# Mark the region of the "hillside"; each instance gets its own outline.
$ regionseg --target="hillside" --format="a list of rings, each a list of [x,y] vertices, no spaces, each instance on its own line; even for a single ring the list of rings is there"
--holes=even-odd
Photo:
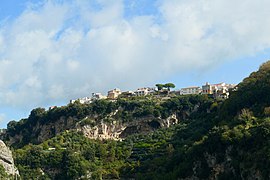
[[[138,133],[146,133],[162,127],[170,127],[170,126],[178,123],[179,121],[188,119],[195,114],[206,112],[206,109],[209,108],[214,101],[206,96],[201,96],[196,95],[192,96],[177,96],[164,100],[149,96],[150,97],[141,97],[121,98],[116,101],[104,100],[97,100],[90,104],[81,104],[77,102],[69,105],[52,109],[47,111],[43,108],[37,108],[32,111],[27,119],[23,119],[18,122],[14,121],[9,122],[8,125],[7,131],[4,138],[11,146],[20,147],[30,143],[34,144],[38,144],[48,139],[53,137],[66,130],[76,130],[81,132],[92,139],[111,139],[120,140],[131,134]]]
[[[200,95],[192,96],[177,96],[164,100],[151,97],[133,98],[122,98],[114,102],[105,100],[97,101],[89,105],[83,105],[77,103],[47,111],[41,108],[34,109],[28,118],[17,122],[10,122],[4,140],[14,148],[14,158],[22,179],[131,179],[270,179],[269,169],[270,163],[269,149],[270,143],[270,62],[265,62],[259,70],[243,80],[230,94],[230,98],[224,101]]]

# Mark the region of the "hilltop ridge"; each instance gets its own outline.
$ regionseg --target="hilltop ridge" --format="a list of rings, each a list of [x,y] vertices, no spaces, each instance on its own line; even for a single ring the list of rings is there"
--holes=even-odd
[[[267,167],[270,165],[270,159],[267,154],[270,147],[270,83],[269,79],[270,73],[270,60],[260,67],[258,71],[252,73],[233,89],[229,90],[230,94],[228,99],[217,98],[211,95],[178,95],[158,98],[154,96],[120,97],[115,101],[105,100],[105,99],[94,101],[90,104],[72,103],[64,107],[59,107],[48,110],[41,108],[34,109],[28,118],[17,122],[10,122],[5,137],[5,141],[13,146],[15,163],[18,168],[23,179],[39,178],[56,179],[171,179],[269,179],[270,175]]]

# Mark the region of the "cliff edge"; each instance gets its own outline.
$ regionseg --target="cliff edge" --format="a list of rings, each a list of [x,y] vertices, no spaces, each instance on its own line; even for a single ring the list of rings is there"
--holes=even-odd
[[[11,176],[19,176],[19,172],[15,166],[14,164],[14,160],[13,159],[11,150],[6,146],[4,142],[0,140],[0,166],[1,164],[4,168],[7,174]]]

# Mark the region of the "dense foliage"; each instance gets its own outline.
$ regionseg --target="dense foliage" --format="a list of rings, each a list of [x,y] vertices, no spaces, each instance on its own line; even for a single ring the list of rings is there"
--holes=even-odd
[[[4,168],[0,163],[0,179],[3,179],[8,177],[7,173],[6,173]]]
[[[122,98],[115,102],[103,101],[97,101],[90,105],[70,104],[69,106],[47,111],[40,109],[33,110],[28,118],[17,123],[11,122],[8,130],[9,134],[28,131],[36,123],[44,123],[58,119],[62,116],[68,116],[77,117],[79,123],[95,123],[100,119],[106,119],[109,114],[117,110],[116,114],[112,116],[113,120],[126,121],[124,122],[134,121],[141,117],[154,117],[165,118],[174,113],[181,121],[178,125],[165,129],[161,129],[145,134],[137,134],[131,135],[122,141],[102,140],[89,140],[77,131],[64,131],[52,138],[37,145],[29,144],[29,140],[23,143],[28,145],[18,149],[14,149],[15,162],[19,169],[22,179],[120,179],[183,179],[187,178],[196,179],[269,179],[270,153],[270,61],[261,66],[258,72],[254,72],[232,91],[229,99],[224,102],[215,100],[204,96],[184,96],[174,97],[168,100],[164,100],[152,97],[138,98]],[[93,115],[96,115],[96,121],[92,121]],[[84,118],[88,115],[92,115],[90,119]]]
[[[168,129],[162,129],[145,135],[139,134],[131,135],[121,142],[109,140],[103,141],[86,139],[81,133],[71,130],[67,130],[44,142],[38,145],[29,144],[19,149],[15,150],[15,161],[23,179],[33,179],[37,177],[42,179],[71,179],[82,178],[89,179],[89,177],[94,179],[105,178],[133,177],[133,174],[145,161],[173,152],[173,147],[170,142],[176,127]],[[39,108],[33,110],[27,120],[22,120],[24,124],[20,125],[25,127],[31,121],[38,121],[35,123],[45,123],[45,120],[50,122],[50,117],[53,113],[66,108],[74,108],[72,116],[79,117],[78,121],[81,125],[97,123],[99,118],[108,121],[112,121],[111,119],[107,119],[107,115],[117,109],[117,113],[113,116],[114,120],[126,122],[135,121],[142,117],[147,117],[166,118],[172,114],[176,114],[184,122],[179,125],[179,128],[186,126],[190,119],[203,116],[208,116],[207,109],[211,109],[213,112],[217,110],[217,102],[206,96],[178,96],[164,100],[151,97],[141,97],[124,99],[120,99],[116,102],[102,101],[97,101],[90,105],[74,104],[49,111]],[[97,115],[95,121],[90,118],[83,118],[91,113]],[[15,127],[15,129],[9,129],[7,130],[17,132],[20,121]],[[23,145],[30,143],[23,141]],[[78,114],[83,114],[80,118]]]
[[[98,179],[102,178],[109,179],[117,179],[121,177],[129,177],[141,163],[148,159],[152,159],[159,156],[172,152],[171,147],[168,143],[173,133],[173,128],[168,130],[163,129],[147,135],[134,135],[121,142],[120,141],[106,140],[102,141],[98,140],[92,140],[85,138],[82,134],[72,131],[67,131],[39,145],[28,145],[21,149],[15,150],[14,154],[16,163],[20,172],[22,179],[74,179],[78,178],[89,179]]]
[[[57,179],[75,179],[81,177],[87,179],[87,173],[94,179],[99,179],[103,176],[109,178],[119,178],[119,170],[123,165],[126,158],[130,156],[131,150],[128,144],[123,143],[110,140],[106,141],[101,141],[89,140],[82,135],[75,132],[71,132],[67,131],[39,145],[28,145],[21,149],[15,150],[15,161],[23,179],[33,179],[37,178],[44,179],[48,178]]]
[[[126,122],[135,121],[140,118],[152,116],[158,118],[166,118],[175,113],[182,119],[186,119],[188,115],[196,106],[201,107],[198,111],[205,111],[214,102],[206,96],[196,95],[192,96],[179,96],[164,100],[161,98],[157,98],[153,96],[145,97],[141,97],[121,98],[117,101],[103,100],[97,100],[90,104],[81,104],[78,102],[65,106],[52,109],[47,111],[43,108],[37,108],[32,111],[27,119],[23,119],[17,122],[15,121],[8,122],[6,137],[6,141],[8,141],[14,137],[18,136],[22,136],[22,139],[11,144],[15,147],[22,147],[30,143],[35,144],[41,143],[38,139],[40,132],[40,128],[44,125],[50,124],[52,127],[48,130],[51,138],[55,136],[60,132],[55,130],[54,126],[59,120],[64,119],[66,125],[68,119],[72,119],[73,122],[68,126],[63,126],[61,129],[62,132],[68,129],[74,129],[77,124],[94,126],[102,121],[109,122],[115,121]],[[113,116],[112,113],[116,113]]]
[[[223,114],[224,115],[232,117],[241,112],[241,110],[245,108],[249,109],[253,111],[254,115],[261,117],[265,117],[264,116],[269,114],[270,113],[269,108],[270,110],[270,61],[266,63],[265,63],[260,67],[259,71],[251,73],[251,75],[243,80],[236,88],[236,89],[231,92],[230,97],[224,104],[222,112]]]

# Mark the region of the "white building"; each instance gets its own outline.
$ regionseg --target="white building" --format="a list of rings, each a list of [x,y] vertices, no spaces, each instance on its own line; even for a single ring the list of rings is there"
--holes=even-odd
[[[136,94],[132,91],[124,91],[126,92],[122,92],[121,96],[124,97],[131,97],[135,95]]]
[[[202,94],[210,94],[214,95],[215,98],[220,97],[218,98],[223,98],[225,99],[229,97],[229,89],[233,89],[236,85],[232,84],[221,83],[217,84],[212,84],[212,85],[208,83],[206,83],[206,84],[202,86]]]
[[[122,93],[120,89],[116,88],[115,89],[108,91],[108,95],[107,98],[109,99],[113,99],[111,100],[117,99],[120,94]]]
[[[202,90],[200,87],[194,86],[195,87],[191,87],[181,88],[180,93],[180,95],[186,95],[195,94],[199,94],[203,91]]]
[[[84,98],[80,98],[76,100],[70,100],[70,104],[71,102],[72,104],[76,102],[77,101],[82,104],[88,104],[92,103],[92,98],[88,97],[82,97]]]
[[[92,93],[92,100],[98,100],[103,99],[107,99],[107,96],[104,96],[100,93]]]
[[[144,96],[152,94],[154,94],[155,90],[155,88],[143,87],[145,88],[139,88],[134,92],[136,96]]]
[[[79,102],[82,104],[90,104],[92,101],[93,100],[89,97],[82,97],[84,98],[79,98]]]

